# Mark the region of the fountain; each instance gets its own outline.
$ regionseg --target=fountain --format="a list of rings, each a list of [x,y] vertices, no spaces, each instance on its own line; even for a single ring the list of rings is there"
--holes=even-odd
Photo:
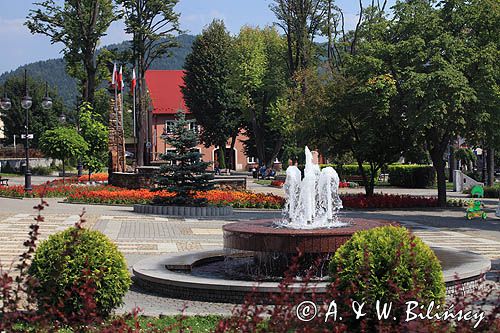
[[[327,167],[320,170],[319,165],[313,163],[313,156],[309,148],[305,147],[306,162],[303,179],[299,169],[295,166],[290,166],[286,172],[286,180],[284,186],[286,202],[283,212],[283,219],[277,221],[271,220],[264,220],[248,221],[229,224],[223,227],[226,271],[232,271],[233,261],[245,257],[253,257],[253,261],[240,269],[240,273],[246,273],[245,277],[257,280],[279,280],[287,269],[293,257],[301,253],[301,259],[298,274],[304,273],[315,267],[315,275],[320,279],[326,275],[326,263],[339,247],[349,239],[354,232],[389,224],[385,221],[361,219],[343,219],[338,216],[338,212],[343,206],[338,192],[339,184],[339,177],[336,171],[331,167]]]
[[[241,302],[250,291],[261,295],[263,302],[269,301],[268,293],[280,293],[279,282],[289,267],[292,259],[300,253],[299,267],[297,273],[296,284],[290,287],[300,289],[301,276],[313,268],[315,276],[308,288],[318,294],[325,293],[327,289],[327,277],[326,264],[338,248],[351,238],[356,231],[397,223],[382,220],[339,217],[338,211],[343,207],[338,191],[339,185],[339,176],[333,168],[327,167],[322,170],[314,163],[311,151],[306,146],[305,151],[306,161],[303,179],[299,169],[295,166],[289,167],[286,172],[286,181],[284,186],[286,201],[282,219],[249,220],[223,225],[223,250],[194,252],[150,258],[136,264],[133,269],[136,280],[142,287],[174,297],[217,302]],[[439,248],[434,250],[441,259],[448,287],[456,284],[455,273],[460,272],[461,281],[476,283],[490,267],[489,259],[473,254]]]
[[[284,186],[286,197],[286,203],[283,213],[285,218],[281,225],[287,228],[296,229],[308,229],[331,228],[344,226],[348,224],[339,221],[337,217],[337,213],[342,207],[342,202],[338,193],[339,183],[339,177],[336,171],[331,167],[327,167],[320,171],[320,167],[312,162],[312,152],[305,146],[305,151],[306,161],[304,173],[304,179],[301,179],[301,171],[295,166],[290,166],[286,172],[286,181]]]

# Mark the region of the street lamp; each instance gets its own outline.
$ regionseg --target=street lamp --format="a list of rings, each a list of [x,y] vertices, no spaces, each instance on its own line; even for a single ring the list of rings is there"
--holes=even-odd
[[[29,133],[29,110],[33,104],[32,98],[28,95],[27,78],[27,71],[25,68],[24,75],[24,84],[25,94],[21,101],[21,106],[25,111],[25,157],[26,161],[25,162],[26,166],[25,173],[25,191],[30,192],[32,191],[31,180],[31,173],[29,165],[29,141],[32,137]],[[50,109],[52,106],[52,100],[48,94],[48,85],[46,81],[46,93],[44,98],[42,101],[42,107],[45,109]],[[4,96],[0,102],[0,106],[3,110],[7,111],[11,108],[12,104],[10,100],[7,96],[4,88]]]
[[[1,98],[0,103],[0,108],[5,111],[9,110],[11,107],[11,102],[9,98],[8,98],[6,93],[5,84],[4,85],[4,96]]]

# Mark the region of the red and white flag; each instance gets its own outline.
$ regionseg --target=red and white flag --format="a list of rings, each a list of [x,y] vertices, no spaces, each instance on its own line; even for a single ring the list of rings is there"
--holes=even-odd
[[[122,91],[124,87],[123,78],[123,69],[121,65],[120,67],[120,71],[118,75],[117,82],[118,80],[118,90],[121,91]]]
[[[117,79],[117,67],[115,63],[114,64],[112,76],[112,86],[115,87]]]
[[[131,89],[132,94],[135,90],[136,84],[136,78],[135,69],[134,67],[132,72]]]

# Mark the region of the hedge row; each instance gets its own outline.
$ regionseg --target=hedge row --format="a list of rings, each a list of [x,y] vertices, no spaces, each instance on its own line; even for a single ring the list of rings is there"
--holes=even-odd
[[[392,165],[389,165],[388,169],[389,177],[388,181],[391,185],[400,187],[415,188],[425,188],[433,186],[435,182],[436,176],[435,170],[433,166],[425,165],[407,165],[396,164]]]
[[[487,198],[500,198],[500,185],[497,185],[492,187],[490,186],[486,186],[482,189],[484,189],[484,197]],[[470,189],[466,190],[463,192],[470,195]]]

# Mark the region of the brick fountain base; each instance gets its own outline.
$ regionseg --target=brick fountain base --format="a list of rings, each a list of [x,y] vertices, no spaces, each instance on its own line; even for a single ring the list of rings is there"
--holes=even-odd
[[[224,250],[203,251],[153,257],[138,262],[133,268],[136,283],[144,289],[170,297],[193,300],[219,302],[240,303],[248,293],[253,292],[259,302],[267,304],[271,301],[270,294],[282,292],[278,282],[269,281],[257,282],[253,280],[228,278],[224,271],[224,260],[227,260],[228,252],[239,251],[253,255],[253,259],[264,265],[278,267],[275,255],[279,252],[285,259],[296,254],[298,248],[304,255],[317,256],[330,256],[351,237],[354,232],[391,224],[396,224],[387,221],[367,219],[349,219],[350,226],[328,229],[304,230],[277,228],[273,226],[273,220],[261,220],[232,223],[224,226]],[[448,296],[458,292],[466,294],[471,293],[483,282],[485,273],[491,268],[491,261],[481,255],[449,248],[433,248],[442,265]],[[306,293],[313,292],[320,297],[327,292],[328,282],[319,280],[309,284]],[[291,289],[301,290],[302,286],[298,282],[291,285]],[[205,270],[211,265],[216,265],[210,270]]]

